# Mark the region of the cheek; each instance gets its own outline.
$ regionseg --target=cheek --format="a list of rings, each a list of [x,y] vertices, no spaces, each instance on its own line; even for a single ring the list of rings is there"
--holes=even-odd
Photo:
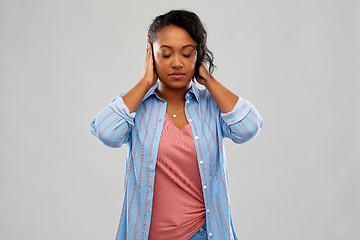
[[[197,58],[195,57],[194,57],[189,61],[189,65],[191,69],[195,71],[196,62]]]

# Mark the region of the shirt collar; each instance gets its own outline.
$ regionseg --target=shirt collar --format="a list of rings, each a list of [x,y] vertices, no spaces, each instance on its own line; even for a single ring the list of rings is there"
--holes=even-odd
[[[198,87],[192,82],[191,84],[191,88],[189,90],[186,94],[185,96],[186,100],[190,100],[192,97],[192,95],[196,97],[194,98],[198,101],[199,101],[200,95],[200,91]],[[154,86],[153,85],[145,95],[143,99],[143,101],[150,97],[152,95],[153,95],[157,96],[155,91],[158,86],[159,86],[159,82],[157,82]]]

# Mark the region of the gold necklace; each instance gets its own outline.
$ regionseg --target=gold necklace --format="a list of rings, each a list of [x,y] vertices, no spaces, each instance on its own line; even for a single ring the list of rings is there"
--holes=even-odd
[[[178,107],[178,108],[168,105],[167,106],[169,107],[177,110],[182,109],[184,109],[184,107]],[[175,119],[177,116],[173,111],[172,115]]]
[[[184,109],[184,107],[174,107],[168,104],[167,106],[173,109]]]
[[[183,107],[175,107],[168,104],[166,105],[171,108],[176,110],[183,109],[184,109],[184,105]],[[178,116],[174,113],[172,113],[172,116],[175,118]],[[161,95],[157,90],[158,95],[162,98],[164,99],[165,98],[161,97]],[[175,103],[185,102],[185,100],[176,102]]]

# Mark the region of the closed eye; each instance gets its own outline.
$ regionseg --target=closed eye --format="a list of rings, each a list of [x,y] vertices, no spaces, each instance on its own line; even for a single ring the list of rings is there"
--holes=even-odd
[[[169,55],[162,55],[163,58],[168,58],[172,55],[171,54]],[[189,58],[191,57],[191,53],[190,55],[187,55],[183,54],[184,57]]]

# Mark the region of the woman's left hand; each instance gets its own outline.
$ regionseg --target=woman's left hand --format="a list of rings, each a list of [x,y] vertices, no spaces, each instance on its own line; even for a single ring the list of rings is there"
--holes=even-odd
[[[231,111],[234,107],[239,97],[233,93],[224,86],[214,78],[210,75],[204,63],[203,62],[199,69],[199,75],[203,78],[197,77],[196,78],[197,82],[205,86],[206,88],[210,93],[213,98],[214,98],[220,109],[223,113],[227,113]]]
[[[203,78],[197,77],[196,78],[197,82],[205,86],[206,87],[208,80],[210,80],[212,78],[209,73],[206,67],[205,66],[203,62],[199,69],[199,75]]]

